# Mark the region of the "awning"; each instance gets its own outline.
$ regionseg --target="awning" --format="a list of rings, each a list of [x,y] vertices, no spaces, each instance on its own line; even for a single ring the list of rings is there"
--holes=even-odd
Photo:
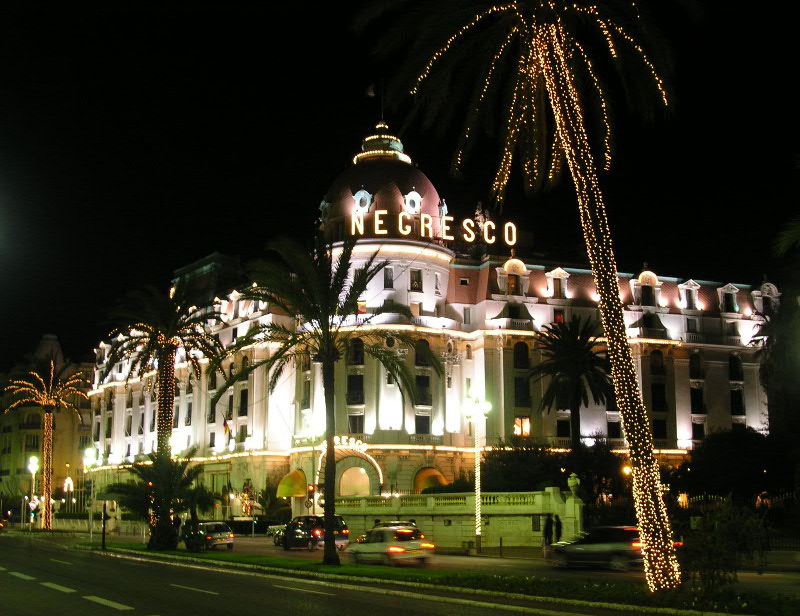
[[[305,473],[299,469],[295,469],[284,476],[281,480],[277,488],[277,497],[301,497],[306,495],[307,487],[308,484]]]
[[[440,471],[430,467],[421,469],[416,475],[414,481],[414,491],[417,493],[421,493],[426,488],[443,486],[448,484],[447,480]]]

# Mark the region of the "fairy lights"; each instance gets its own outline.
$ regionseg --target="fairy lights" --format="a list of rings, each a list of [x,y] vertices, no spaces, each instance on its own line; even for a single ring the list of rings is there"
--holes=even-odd
[[[624,321],[614,253],[604,202],[586,126],[586,99],[579,93],[577,84],[584,80],[596,91],[605,130],[603,145],[603,167],[607,169],[611,161],[607,99],[592,63],[578,40],[586,31],[571,28],[572,23],[594,24],[606,42],[609,54],[616,62],[621,45],[629,47],[646,67],[665,105],[669,104],[663,82],[643,48],[617,21],[614,14],[600,6],[554,0],[542,0],[523,3],[515,2],[494,5],[473,16],[470,21],[455,31],[431,57],[413,84],[412,94],[416,94],[442,58],[462,38],[473,33],[479,23],[494,15],[508,24],[487,69],[476,102],[481,106],[496,74],[495,67],[511,48],[511,39],[516,39],[516,60],[510,70],[511,90],[507,105],[501,157],[492,186],[492,193],[499,202],[503,199],[515,154],[521,153],[523,175],[528,187],[542,182],[542,171],[548,169],[547,181],[556,177],[562,159],[566,162],[575,187],[583,233],[599,299],[599,307],[610,356],[616,398],[622,416],[623,432],[629,447],[634,498],[642,540],[646,579],[652,591],[674,588],[680,584],[680,573],[661,489],[650,426],[642,400]],[[547,105],[555,128],[548,148],[541,128],[547,120]],[[462,141],[466,142],[478,114],[473,108]],[[634,21],[638,16],[634,2],[630,7]],[[456,164],[461,163],[461,149],[456,156]]]

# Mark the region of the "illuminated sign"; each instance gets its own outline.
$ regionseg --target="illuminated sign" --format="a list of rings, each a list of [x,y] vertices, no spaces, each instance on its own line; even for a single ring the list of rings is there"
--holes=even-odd
[[[471,244],[480,236],[486,244],[494,244],[499,240],[507,246],[514,246],[517,242],[517,229],[515,223],[507,222],[500,227],[493,221],[486,221],[481,225],[471,218],[463,219],[459,225],[455,225],[455,218],[444,214],[441,218],[441,239],[447,241],[453,241],[457,238]],[[423,213],[418,216],[418,225],[414,225],[414,217],[411,213],[403,211],[393,217],[396,224],[396,231],[403,236],[410,236],[416,230],[420,238],[434,239],[433,226],[433,217],[429,214]],[[366,221],[362,212],[351,215],[350,234],[356,236],[363,236],[365,232],[370,232],[377,236],[389,234],[388,224],[390,219],[389,212],[385,210],[375,210],[372,219],[371,224]]]

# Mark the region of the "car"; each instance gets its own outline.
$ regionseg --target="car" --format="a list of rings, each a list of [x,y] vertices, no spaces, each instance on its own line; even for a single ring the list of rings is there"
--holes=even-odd
[[[619,571],[626,571],[633,567],[639,567],[643,565],[640,536],[638,528],[631,526],[603,526],[594,528],[571,541],[564,541],[557,543],[552,546],[549,558],[554,567],[563,568],[573,566],[604,566]]]
[[[281,546],[283,543],[283,539],[285,532],[285,525],[281,526],[281,527],[277,528],[272,532],[272,536],[273,542],[275,546]]]
[[[234,534],[225,522],[218,521],[198,522],[197,532],[191,531],[191,523],[187,523],[184,527],[184,532],[182,537],[188,551],[199,551],[213,548],[224,545],[229,550],[233,550],[234,544]]]
[[[424,567],[436,546],[429,540],[426,540],[424,534],[415,526],[408,525],[390,526],[381,525],[369,530],[364,541],[351,545],[349,550],[352,560],[357,563],[371,562],[392,565],[401,562],[411,562]]]
[[[395,520],[388,521],[384,521],[376,523],[373,528],[384,527],[396,527],[400,526],[415,527],[417,526],[414,520],[405,521]]]
[[[294,517],[287,525],[284,532],[282,545],[285,551],[296,547],[306,547],[310,552],[324,547],[324,517],[320,515],[303,515]],[[334,532],[335,536],[336,548],[341,551],[345,550],[349,543],[349,530],[342,516],[336,514]]]

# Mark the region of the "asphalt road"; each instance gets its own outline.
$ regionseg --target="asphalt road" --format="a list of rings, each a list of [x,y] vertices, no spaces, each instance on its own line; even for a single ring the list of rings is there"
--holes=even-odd
[[[121,612],[154,616],[191,615],[213,616],[217,614],[229,616],[238,612],[312,616],[372,616],[377,612],[415,616],[433,615],[450,616],[455,612],[462,616],[499,616],[503,614],[526,613],[544,616],[576,616],[612,614],[608,611],[591,608],[562,607],[551,603],[538,604],[509,601],[493,603],[491,598],[426,590],[421,593],[394,587],[360,586],[339,582],[301,580],[293,577],[213,570],[202,567],[188,567],[127,560],[67,548],[64,540],[20,536],[0,535],[0,613],[4,616],[23,616],[46,613],[61,616],[89,616],[115,614]]]

